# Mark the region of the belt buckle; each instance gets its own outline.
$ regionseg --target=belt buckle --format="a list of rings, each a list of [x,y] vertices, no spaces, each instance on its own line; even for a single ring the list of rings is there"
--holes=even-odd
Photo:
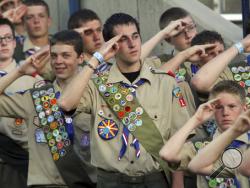
[[[121,178],[121,182],[126,183],[133,183],[137,184],[145,182],[144,181],[144,176],[132,176],[122,175]]]

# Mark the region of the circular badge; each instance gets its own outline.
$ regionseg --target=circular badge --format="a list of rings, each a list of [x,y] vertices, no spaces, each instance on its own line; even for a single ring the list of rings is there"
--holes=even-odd
[[[137,114],[134,112],[130,112],[129,115],[130,120],[135,120],[137,118]]]
[[[59,159],[59,154],[58,153],[54,153],[53,156],[53,160],[56,161]]]
[[[245,83],[249,88],[250,86],[250,80],[246,80]]]
[[[118,111],[120,110],[120,106],[117,104],[116,103],[113,107],[113,110],[117,112]]]
[[[118,113],[118,117],[121,119],[124,117],[125,113],[124,111],[119,111]]]
[[[99,91],[101,92],[105,92],[106,90],[106,86],[102,84],[103,85],[99,85]]]
[[[143,110],[142,107],[137,107],[136,110],[135,110],[137,115],[142,115],[143,114]]]
[[[55,121],[51,123],[50,124],[50,129],[52,129],[52,130],[57,128],[58,127],[58,123]]]
[[[48,108],[48,109],[45,110],[45,114],[48,116],[51,115],[52,111],[52,110]]]
[[[132,132],[136,130],[136,125],[132,123],[128,125],[128,130]]]
[[[121,93],[116,93],[115,96],[116,101],[117,100],[121,99],[122,96]]]
[[[55,105],[57,102],[56,98],[52,98],[50,101],[51,106],[52,105]]]
[[[66,155],[66,150],[65,149],[61,149],[59,152],[59,155],[62,157]]]
[[[242,77],[245,81],[246,80],[249,78],[249,74],[247,73],[242,73]]]
[[[53,88],[49,88],[47,91],[47,92],[49,95],[53,93],[54,93],[54,89]]]
[[[110,95],[110,93],[109,92],[105,92],[104,95],[105,97],[109,97]]]
[[[54,121],[54,117],[55,116],[51,115],[49,117],[48,115],[47,121],[50,123]]]
[[[57,119],[57,120],[59,124],[60,125],[64,125],[64,120],[61,118]]]
[[[62,136],[60,135],[59,134],[56,138],[56,142],[58,142],[62,141]]]
[[[140,119],[136,119],[134,122],[136,126],[142,126],[142,120]]]
[[[36,104],[34,105],[39,105],[41,102],[40,98],[36,98],[34,102]]]
[[[118,90],[117,87],[114,86],[110,88],[110,92],[114,94],[115,92],[116,94]]]
[[[51,132],[48,132],[46,136],[48,140],[52,139],[53,136]]]
[[[203,145],[203,143],[198,141],[199,142],[195,142],[195,144],[194,144],[197,149],[201,149]]]
[[[47,125],[43,127],[44,134],[45,132],[46,134],[49,133],[50,130],[49,125],[48,127]]]
[[[245,86],[245,82],[244,81],[240,81],[239,84],[240,86],[244,88]]]
[[[43,96],[47,94],[48,93],[44,90],[40,90],[40,95]]]
[[[133,95],[132,94],[128,94],[126,97],[126,100],[130,102],[133,100]]]
[[[98,85],[100,85],[102,82],[101,77],[100,79],[99,77],[95,79],[95,83]]]
[[[50,93],[49,95],[49,99],[54,99],[55,97],[55,93]]]
[[[43,108],[41,105],[37,105],[36,107],[36,111],[39,112],[40,112],[44,109]]]
[[[55,119],[59,119],[61,116],[61,112],[60,111],[56,111],[54,114]]]
[[[49,146],[51,147],[55,145],[55,140],[54,139],[50,139],[49,142]]]
[[[245,68],[241,66],[239,66],[238,69],[239,72],[245,72]]]
[[[51,149],[51,153],[53,154],[57,152],[57,147],[56,146],[52,146]]]
[[[239,72],[237,68],[238,67],[232,67],[231,69],[232,73],[237,74]]]
[[[56,137],[59,135],[59,131],[60,130],[56,129],[54,130],[53,131],[53,136]]]
[[[116,123],[112,120],[108,119],[105,119],[101,121],[98,125],[97,130],[98,134],[101,138],[105,140],[109,140],[115,137],[118,133],[118,127]]]
[[[63,140],[69,139],[68,138],[68,133],[64,131],[63,133],[62,131],[62,136]]]
[[[63,148],[63,142],[58,142],[57,145],[57,147],[59,150]]]
[[[34,91],[32,94],[32,97],[35,99],[39,97],[39,92],[38,91]]]
[[[131,111],[131,107],[129,106],[127,106],[124,108],[126,112],[130,112]]]
[[[70,145],[71,143],[69,139],[66,139],[64,142],[64,146],[66,147]]]
[[[46,102],[43,102],[43,107],[44,109],[48,109],[49,107],[50,106],[48,101],[44,101]]]
[[[54,111],[58,111],[59,108],[58,105],[54,105],[51,107],[52,111],[56,112]]]
[[[121,101],[120,99],[120,104],[121,106],[125,106],[126,105],[126,101],[122,99]]]
[[[234,77],[234,78],[236,81],[240,81],[241,80],[241,76],[239,74],[235,74]]]
[[[60,126],[59,129],[59,131],[62,135],[65,131],[65,127],[64,126]]]
[[[42,102],[47,101],[49,100],[49,96],[42,96],[41,99]]]
[[[185,76],[186,72],[186,69],[182,68],[181,67],[178,71],[180,75]]]
[[[122,119],[122,123],[125,125],[129,125],[130,121],[129,117],[125,117]]]
[[[44,113],[43,111],[39,113],[39,117],[40,119],[45,118],[45,111]]]

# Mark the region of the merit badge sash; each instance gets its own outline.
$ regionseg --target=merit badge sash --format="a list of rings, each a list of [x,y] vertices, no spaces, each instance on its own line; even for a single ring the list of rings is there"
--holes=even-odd
[[[170,183],[169,174],[169,168],[166,163],[159,156],[159,150],[163,147],[164,143],[161,135],[158,129],[152,120],[147,113],[139,103],[135,96],[132,93],[135,88],[129,88],[120,83],[115,83],[113,84],[107,83],[108,75],[107,73],[102,73],[97,77],[93,79],[94,83],[96,86],[100,94],[108,105],[112,110],[117,117],[136,139],[140,140],[139,141],[146,150],[149,153],[155,158],[160,165],[164,171]],[[155,138],[153,139],[147,139],[149,138]]]
[[[231,71],[233,75],[234,80],[236,81],[246,90],[247,94],[246,101],[248,108],[250,108],[250,65],[243,62],[244,63],[240,63],[231,67],[230,68]]]
[[[67,124],[71,124],[72,118],[65,118],[63,114],[60,110],[57,104],[56,92],[52,84],[47,84],[44,86],[40,86],[44,83],[38,82],[33,89],[30,90],[31,95],[33,100],[35,109],[41,126],[39,139],[44,139],[47,143],[53,159],[62,177],[69,188],[76,188],[89,187],[91,188],[95,186],[91,181],[88,175],[83,166],[83,163],[75,152],[71,140],[71,134],[67,127]],[[41,137],[42,132],[45,134]],[[73,165],[71,164],[73,160]],[[38,132],[35,133],[38,134]]]
[[[29,91],[31,91],[31,95],[33,100],[36,112],[39,119],[40,124],[44,133],[45,138],[49,147],[53,160],[56,161],[65,156],[67,152],[67,148],[71,143],[67,132],[65,128],[65,123],[62,115],[57,104],[57,100],[55,96],[55,92],[54,88],[52,84],[48,84],[44,86],[39,88],[34,88]]]

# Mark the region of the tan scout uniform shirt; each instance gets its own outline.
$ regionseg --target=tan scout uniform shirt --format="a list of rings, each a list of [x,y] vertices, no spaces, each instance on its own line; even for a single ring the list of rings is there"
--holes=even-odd
[[[0,132],[9,137],[25,149],[28,149],[27,126],[24,120],[19,118],[15,119],[14,118],[0,117]],[[16,80],[10,85],[6,88],[4,92],[8,95],[10,95],[18,91],[24,91],[33,87],[34,83],[39,80],[41,80],[41,77],[36,77],[36,78],[29,76],[22,76]],[[2,71],[9,73],[15,69],[16,69],[17,65],[15,61],[13,59],[13,62],[4,69]]]
[[[65,184],[59,173],[50,153],[47,143],[37,143],[36,141],[35,134],[38,129],[41,129],[35,109],[33,104],[32,97],[28,91],[23,94],[14,94],[9,96],[3,95],[0,96],[0,116],[12,117],[17,118],[23,118],[27,122],[28,128],[28,134],[29,158],[28,181],[28,185],[49,185],[53,184],[60,185],[65,185]]]
[[[186,142],[181,152],[181,156],[182,156],[181,162],[178,167],[177,169],[180,170],[187,170],[188,165],[190,161],[194,158],[197,153],[197,149],[196,151],[194,144],[192,142],[188,142],[187,144]],[[227,168],[225,168],[220,174],[218,177],[228,178],[232,178],[235,174],[240,183],[242,188],[247,188],[250,186],[247,178],[243,176],[236,170],[230,170]],[[208,184],[206,180],[206,177],[204,176],[197,175],[197,188],[209,188]],[[247,134],[245,134],[235,139],[241,141],[247,144],[249,143],[248,139]],[[213,169],[213,171],[216,171],[222,164],[221,160],[219,160],[215,162]],[[213,138],[214,139],[217,137],[221,134],[217,129],[216,131]],[[246,150],[246,146],[245,146],[239,150],[243,151],[241,150]]]
[[[182,82],[178,82],[178,84],[181,89],[181,91],[185,100],[187,104],[187,109],[190,116],[192,116],[195,112],[196,107],[193,94],[188,83],[184,81],[180,81]],[[151,67],[154,68],[159,69],[161,67],[162,63],[160,59],[156,57],[149,57],[151,58],[146,58],[144,62],[145,63]]]
[[[214,85],[221,81],[226,80],[234,80],[233,77],[233,76],[229,68],[230,67],[226,67],[223,71],[219,76],[219,77],[214,84]],[[185,69],[186,67],[187,73],[190,77],[191,79],[192,77],[191,63],[189,62],[185,62],[184,65]],[[202,102],[206,102],[208,99],[208,94],[206,93],[199,93],[197,92],[199,99]],[[203,75],[206,76],[208,75]]]
[[[159,165],[144,148],[140,144],[141,156],[137,160],[134,147],[129,146],[132,142],[132,135],[129,136],[128,146],[125,154],[120,161],[118,159],[119,153],[122,146],[122,141],[121,137],[122,135],[123,125],[114,114],[100,95],[98,90],[92,81],[90,81],[85,93],[84,93],[77,111],[80,112],[92,113],[91,142],[91,160],[93,165],[99,168],[114,172],[118,172],[132,176],[141,175],[159,170],[160,169]],[[177,84],[173,78],[167,75],[159,74],[154,74],[149,70],[149,66],[144,63],[141,69],[140,74],[134,82],[135,83],[141,78],[148,80],[136,89],[136,95],[139,102],[147,112],[152,119],[159,130],[164,140],[168,140],[187,120],[189,117],[186,107],[181,107],[177,98],[172,95],[172,90],[177,87]],[[98,135],[97,128],[98,124],[104,119],[111,119],[115,121],[119,129],[118,134],[112,140],[104,140]],[[128,84],[131,84],[122,74],[115,63],[110,70],[107,83],[114,83],[122,81]]]

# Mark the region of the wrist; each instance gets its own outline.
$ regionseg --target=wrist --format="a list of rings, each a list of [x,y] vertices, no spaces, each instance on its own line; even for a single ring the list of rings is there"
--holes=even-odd
[[[244,53],[244,47],[242,42],[238,42],[233,45],[237,50],[239,55],[240,54]]]
[[[105,63],[103,55],[99,52],[95,52],[93,55],[93,57],[94,57],[98,60],[99,64]]]

